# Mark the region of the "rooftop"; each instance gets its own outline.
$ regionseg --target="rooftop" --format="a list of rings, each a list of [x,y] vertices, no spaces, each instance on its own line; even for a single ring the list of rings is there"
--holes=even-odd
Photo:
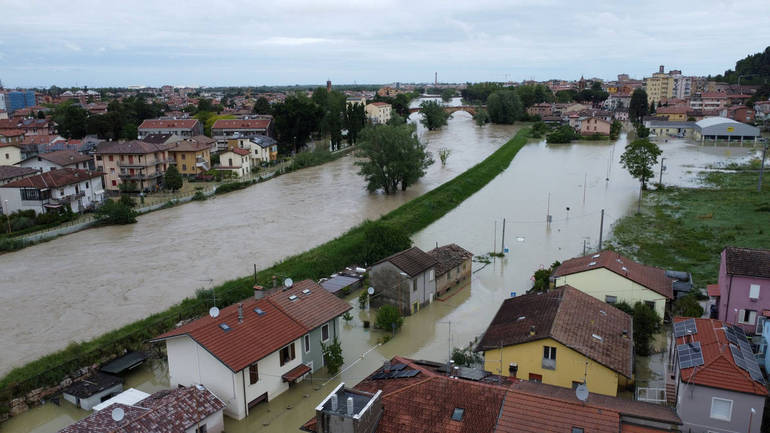
[[[146,154],[165,151],[169,148],[163,144],[149,143],[139,140],[132,140],[130,141],[123,141],[101,142],[96,147],[96,154]]]
[[[211,129],[259,129],[263,130],[268,128],[272,120],[268,118],[260,118],[258,119],[219,119],[215,121]]]
[[[138,129],[140,130],[147,129],[192,129],[200,122],[196,119],[168,119],[147,119],[142,122]]]
[[[599,253],[571,259],[565,261],[554,271],[553,276],[558,277],[588,271],[599,268],[604,268],[633,281],[664,296],[668,299],[673,299],[672,279],[667,278],[663,269],[645,265],[636,262],[613,251],[606,250]]]
[[[616,372],[628,377],[633,375],[633,326],[631,316],[612,306],[601,301],[570,286],[563,286],[544,293],[529,294],[505,300],[479,342],[477,350],[483,351],[547,338],[551,338]]]
[[[84,155],[72,150],[61,150],[47,153],[42,153],[27,159],[38,158],[46,160],[63,167],[64,166],[77,163],[90,161],[94,158],[89,155]]]
[[[38,172],[36,169],[26,167],[22,167],[6,165],[0,165],[0,180],[4,180],[19,177],[32,175]]]
[[[437,261],[436,270],[436,277],[444,274],[449,270],[458,266],[467,260],[473,257],[473,253],[472,253],[453,243],[435,248],[426,253],[431,256]]]
[[[63,393],[71,395],[80,398],[87,398],[92,396],[117,385],[121,385],[123,381],[120,377],[102,373],[96,373],[94,375],[82,380],[76,382],[63,390]]]
[[[294,284],[291,288],[277,291],[266,298],[281,308],[285,313],[294,318],[303,326],[309,330],[314,329],[348,311],[352,308],[348,303],[329,292],[319,285],[311,280],[304,280]]]
[[[417,247],[413,247],[395,254],[379,261],[375,265],[386,262],[389,262],[411,277],[416,276],[430,268],[439,265],[435,258],[434,258]]]
[[[733,247],[727,247],[725,250],[726,269],[728,274],[758,277],[763,278],[770,278],[770,250]]]
[[[38,189],[55,188],[78,183],[83,181],[102,176],[104,173],[87,170],[68,168],[64,168],[51,171],[17,180],[1,186],[0,188],[34,188]]]

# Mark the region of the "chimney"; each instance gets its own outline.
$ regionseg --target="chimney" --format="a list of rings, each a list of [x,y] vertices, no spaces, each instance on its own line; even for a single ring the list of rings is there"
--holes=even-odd
[[[272,282],[273,288],[277,287],[277,278],[274,274],[272,277]]]
[[[352,397],[348,397],[347,400],[347,414],[351,416],[354,414],[354,401]]]
[[[383,365],[383,371],[387,373],[390,372],[391,364],[389,360],[386,360]]]
[[[454,372],[455,361],[450,359],[447,371],[447,374],[450,378],[451,377],[453,370]]]
[[[454,378],[458,378],[459,368],[458,366],[455,366],[453,370],[454,376]]]
[[[534,336],[535,334],[535,327],[533,324],[531,327],[530,325],[530,330],[529,332],[530,336]]]
[[[239,323],[243,323],[244,316],[243,315],[243,305],[244,304],[240,303],[238,305],[238,321]]]
[[[253,287],[254,291],[254,296],[255,300],[258,300],[264,297],[264,289],[262,286],[258,285],[254,285]]]
[[[518,377],[517,376],[518,367],[517,363],[510,363],[509,368],[509,375],[514,378]]]
[[[333,411],[337,411],[338,409],[338,398],[337,394],[333,394],[331,397],[331,410]]]
[[[659,73],[662,73],[660,74],[664,73],[664,65],[660,65],[659,68]]]

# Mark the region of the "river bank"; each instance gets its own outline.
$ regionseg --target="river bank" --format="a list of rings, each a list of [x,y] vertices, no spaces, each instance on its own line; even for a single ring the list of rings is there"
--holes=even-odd
[[[32,389],[57,383],[67,375],[81,366],[103,361],[124,349],[135,349],[142,345],[147,339],[172,327],[178,321],[201,314],[210,307],[211,299],[204,294],[193,298],[188,298],[169,309],[85,343],[72,344],[62,351],[44,357],[12,371],[0,383],[0,400],[9,401],[14,396],[22,395]],[[526,131],[520,131],[517,135],[484,160],[458,176],[382,217],[383,223],[401,227],[409,233],[413,233],[439,218],[482,187],[505,169],[521,147],[526,143]],[[269,284],[273,275],[290,275],[295,278],[320,278],[359,260],[364,247],[364,223],[354,228],[334,240],[281,262],[256,274],[258,281],[264,284]],[[216,293],[217,305],[227,305],[249,295],[253,281],[250,276],[226,282],[212,290]]]
[[[758,172],[748,167],[740,166],[738,170],[701,171],[698,176],[702,184],[697,187],[667,187],[663,189],[646,191],[643,197],[641,213],[629,215],[619,220],[613,227],[613,236],[608,242],[611,248],[649,265],[692,272],[696,287],[702,288],[717,282],[721,251],[727,246],[737,246],[753,248],[766,248],[770,243],[770,229],[767,225],[770,220],[770,180],[765,176],[761,193],[757,191]]]

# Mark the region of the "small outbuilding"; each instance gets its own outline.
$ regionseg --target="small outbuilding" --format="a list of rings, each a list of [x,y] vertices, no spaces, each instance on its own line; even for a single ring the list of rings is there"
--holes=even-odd
[[[755,143],[760,135],[759,128],[724,117],[708,117],[696,122],[694,129],[694,139],[703,143],[707,141],[725,141],[729,142],[733,141],[742,143],[746,140],[753,140]]]
[[[123,379],[117,376],[101,373],[97,373],[92,376],[74,383],[62,391],[64,399],[85,410],[90,410],[98,404],[106,401],[122,392]]]

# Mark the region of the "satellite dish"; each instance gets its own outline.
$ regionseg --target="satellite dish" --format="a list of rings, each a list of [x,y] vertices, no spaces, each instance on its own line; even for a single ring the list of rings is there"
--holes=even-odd
[[[215,307],[211,307],[209,311],[209,315],[213,318],[217,318],[219,316],[220,312],[219,308]]]
[[[289,288],[293,286],[293,280],[290,278],[286,278],[284,281],[284,286],[287,288]]]
[[[585,384],[581,384],[576,387],[576,395],[579,400],[584,402],[587,401],[589,394],[587,387]]]
[[[113,408],[111,415],[112,419],[117,422],[119,422],[123,420],[125,415],[125,413],[123,409],[119,407],[118,407],[114,409]]]
[[[373,295],[374,293],[375,292],[373,287],[369,287],[367,290],[367,292],[369,295]]]

